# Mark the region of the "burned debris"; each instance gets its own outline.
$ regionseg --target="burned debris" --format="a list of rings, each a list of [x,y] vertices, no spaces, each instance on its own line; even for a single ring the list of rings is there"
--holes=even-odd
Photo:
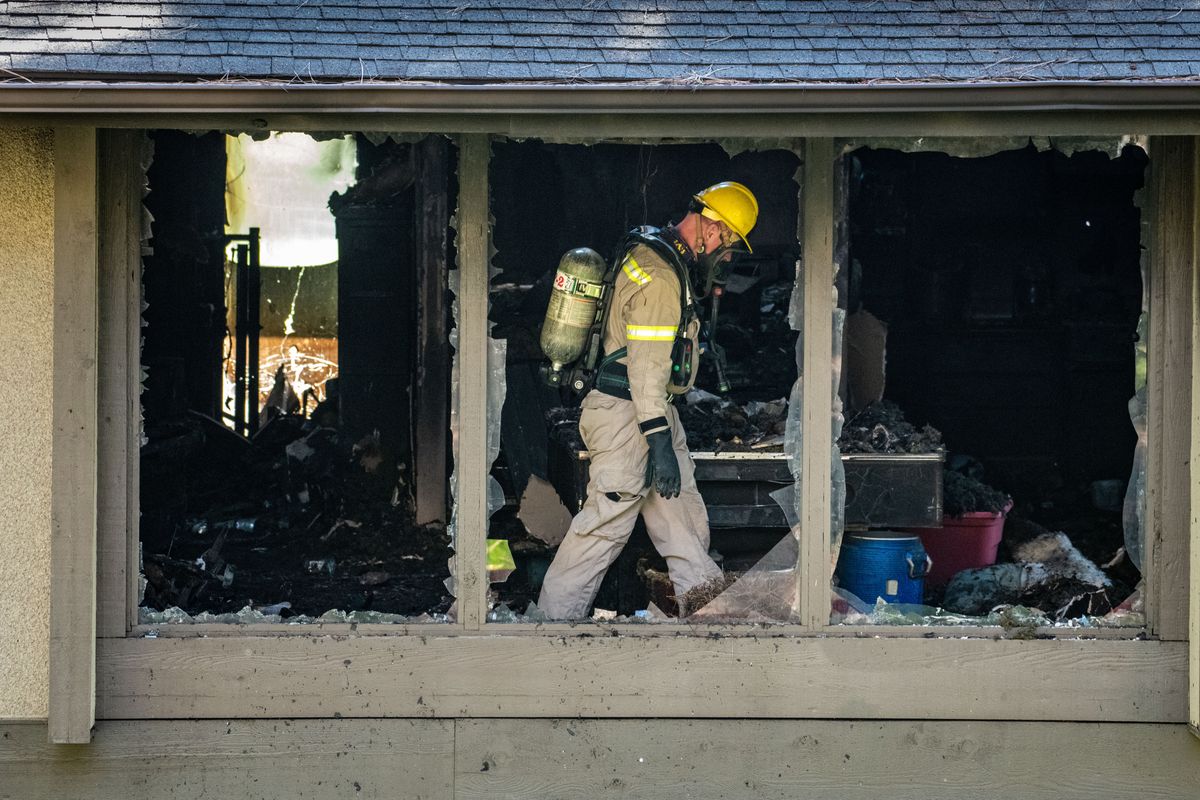
[[[273,134],[261,140],[157,131],[146,204],[154,219],[145,266],[145,423],[141,462],[142,617],[146,622],[295,620],[424,621],[447,619],[453,600],[449,579],[452,543],[446,529],[445,475],[421,467],[446,462],[429,454],[447,447],[446,395],[417,380],[414,362],[449,358],[444,341],[448,321],[404,305],[420,275],[444,290],[448,219],[416,215],[414,173],[426,174],[449,153],[445,143],[373,144],[362,137]],[[415,445],[413,398],[437,398],[441,422]],[[417,519],[418,483],[441,484],[442,507]],[[214,293],[200,309],[177,290],[180,281],[214,286]],[[440,331],[441,345],[416,352],[431,330]],[[205,324],[186,326],[170,321],[196,319],[200,310]],[[426,184],[425,197],[439,189]]]
[[[175,606],[189,612],[230,613],[244,608],[288,603],[279,616],[319,616],[329,610],[378,611],[409,616],[447,611],[451,601],[443,584],[448,574],[449,542],[441,526],[413,526],[410,509],[394,502],[378,472],[381,462],[375,441],[345,448],[334,428],[310,427],[294,415],[280,417],[247,441],[211,419],[190,414],[167,430],[149,428],[142,469],[145,607],[162,610]]]
[[[960,517],[968,513],[1001,513],[1011,506],[1011,498],[1003,492],[999,491],[968,475],[948,468],[943,474],[943,510],[946,515],[952,517]]]
[[[868,406],[851,417],[845,422],[837,444],[841,453],[864,453],[887,454],[901,453],[914,454],[932,453],[945,450],[941,432],[926,423],[920,430],[906,420],[901,409],[893,401],[881,400]]]
[[[699,390],[688,396],[687,400],[677,409],[688,436],[689,449],[696,451],[728,452],[741,451],[782,451],[787,419],[787,400],[782,398],[766,402],[755,400],[742,404]]]
[[[1145,154],[1022,150],[969,159],[864,148],[844,155],[834,367],[838,381],[833,532],[835,621],[859,622],[1022,619],[1077,624],[1080,618],[1137,615],[1138,555],[1121,558],[1137,488],[1128,404],[1138,372],[1134,360],[1142,297],[1136,205]],[[339,146],[357,157],[353,183],[324,196],[336,257],[303,266],[244,256],[260,283],[257,339],[234,334],[255,327],[229,237],[221,180],[205,180],[186,193],[187,171],[224,173],[223,138],[161,133],[150,175],[153,255],[146,259],[145,434],[141,480],[144,605],[147,613],[253,613],[281,618],[374,613],[439,620],[451,610],[448,480],[451,326],[446,291],[449,147],[349,139]],[[694,182],[731,176],[754,186],[764,204],[754,250],[728,275],[719,321],[707,335],[727,356],[723,375],[702,360],[696,389],[676,402],[708,509],[712,554],[726,575],[685,598],[674,598],[665,564],[639,526],[602,586],[596,606],[622,619],[788,621],[794,614],[798,479],[790,465],[800,444],[796,315],[798,158],[787,149],[729,154],[715,145],[570,145],[501,141],[491,158],[495,247],[490,297],[490,335],[505,363],[489,535],[492,619],[538,619],[533,598],[586,488],[589,456],[578,432],[578,398],[544,385],[538,334],[558,256],[583,245],[603,253],[634,223],[670,220]],[[907,575],[850,592],[845,558],[882,553]],[[534,180],[541,192],[517,192]]]

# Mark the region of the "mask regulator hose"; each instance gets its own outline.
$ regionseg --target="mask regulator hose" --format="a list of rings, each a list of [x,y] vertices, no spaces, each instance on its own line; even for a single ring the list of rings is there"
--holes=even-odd
[[[719,311],[720,299],[724,291],[723,285],[713,285],[711,292],[711,310],[710,314],[708,343],[714,356],[718,382],[718,391],[722,394],[728,394],[731,388],[726,375],[726,361],[724,351],[716,342],[717,324]]]

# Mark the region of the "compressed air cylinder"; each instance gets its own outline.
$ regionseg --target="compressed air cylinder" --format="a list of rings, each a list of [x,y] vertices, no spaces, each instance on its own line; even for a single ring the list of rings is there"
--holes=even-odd
[[[562,255],[553,283],[550,300],[541,333],[540,344],[544,354],[551,362],[547,377],[549,384],[560,385],[563,367],[576,361],[587,345],[589,330],[595,318],[598,301],[602,295],[606,266],[602,257],[591,248],[576,248]]]

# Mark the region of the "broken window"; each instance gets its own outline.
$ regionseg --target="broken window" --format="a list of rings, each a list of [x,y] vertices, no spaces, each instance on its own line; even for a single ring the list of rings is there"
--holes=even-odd
[[[155,131],[145,204],[153,219],[143,270],[143,441],[140,458],[142,596],[139,609],[142,622],[446,621],[451,607],[448,476],[451,321],[448,288],[449,209],[453,208],[453,149],[443,136],[397,141],[384,136],[284,133],[241,135]]]
[[[862,624],[996,624],[1013,627],[1141,624],[1141,527],[1144,516],[1145,362],[1146,327],[1139,210],[1135,202],[1148,161],[1141,147],[1043,149],[1030,145],[974,157],[863,146],[844,155],[845,217],[840,247],[839,306],[845,312],[840,389],[844,420],[839,439],[845,467],[844,530],[835,557],[833,622]]]
[[[1136,199],[1147,161],[1142,148],[1016,148],[996,153],[994,143],[969,142],[972,158],[861,147],[842,158],[837,194],[837,306],[833,319],[835,404],[831,535],[834,623],[1141,625],[1139,560],[1144,484],[1137,425],[1144,427],[1145,350],[1140,220]],[[493,621],[540,620],[538,585],[586,492],[588,457],[578,435],[578,398],[544,385],[538,335],[559,254],[582,244],[605,253],[629,226],[681,217],[677,199],[706,181],[733,175],[759,191],[765,226],[755,232],[756,255],[732,276],[716,334],[723,345],[736,351],[733,390],[722,397],[710,361],[680,410],[709,519],[712,547],[727,575],[699,597],[679,598],[641,523],[604,579],[592,612],[597,619],[796,622],[801,436],[796,332],[804,327],[797,288],[796,155],[783,149],[729,157],[714,145],[555,145],[505,141],[494,148],[492,186],[496,227],[491,319],[508,352],[500,456],[494,474],[506,498],[493,519],[490,547]]]
[[[833,577],[833,623],[1138,624],[1145,412],[1145,323],[1137,193],[1147,161],[1141,148],[1003,148],[981,140],[956,145],[957,156],[857,144],[844,149],[834,188],[833,428],[831,518],[820,530],[802,531],[802,332],[826,321],[805,320],[799,205],[803,172],[792,143],[745,150],[731,144],[633,143],[566,144],[500,139],[492,143],[489,315],[486,387],[487,466],[486,505],[489,622],[543,621],[536,601],[545,572],[586,494],[590,459],[578,433],[579,396],[546,384],[539,336],[560,255],[583,245],[609,259],[625,230],[678,221],[698,189],[727,178],[751,186],[761,205],[752,254],[736,262],[705,345],[725,348],[726,374],[703,358],[696,387],[677,404],[708,516],[710,552],[724,575],[682,598],[640,521],[599,588],[591,616],[625,621],[798,622],[800,544],[829,535],[831,547]],[[452,548],[457,524],[458,272],[453,268],[454,151],[445,140],[298,134],[249,138],[157,132],[147,202],[155,221],[145,266],[145,441],[141,469],[144,620],[413,621],[453,618]],[[938,551],[964,519],[995,548],[992,565],[959,561],[967,536]],[[305,207],[279,213],[273,194]]]
[[[788,452],[798,452],[797,329],[801,320],[792,311],[798,272],[798,156],[787,148],[731,153],[717,144],[550,144],[538,141],[501,141],[494,145],[491,166],[492,209],[495,219],[491,304],[492,336],[505,343],[505,394],[500,431],[500,455],[493,473],[504,495],[492,518],[489,547],[490,621],[544,621],[536,602],[546,571],[587,493],[589,456],[578,431],[580,398],[569,389],[553,389],[545,382],[539,336],[559,258],[569,249],[588,246],[609,260],[625,232],[637,225],[665,226],[682,218],[693,193],[720,180],[744,182],[757,196],[761,215],[750,238],[755,252],[739,260],[726,285],[712,337],[726,352],[725,392],[713,358],[703,357],[695,388],[676,404],[692,454],[697,483],[708,510],[710,553],[726,575],[684,598],[676,597],[665,559],[655,550],[641,520],[604,578],[590,614],[597,619],[664,622],[689,614],[695,619],[787,621],[794,615],[797,551],[792,519],[772,494],[795,484]],[[725,588],[728,601],[703,611]],[[792,427],[792,447],[785,453],[785,437]]]

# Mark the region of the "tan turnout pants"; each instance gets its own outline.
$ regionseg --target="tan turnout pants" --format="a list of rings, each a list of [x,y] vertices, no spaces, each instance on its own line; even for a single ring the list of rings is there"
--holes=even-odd
[[[583,401],[579,431],[590,454],[589,481],[586,501],[573,521],[545,577],[537,605],[552,619],[577,619],[586,616],[608,567],[615,561],[629,538],[640,512],[656,550],[666,559],[677,597],[700,583],[721,575],[721,570],[708,555],[709,531],[706,507],[696,487],[694,468],[687,449],[686,436],[674,406],[667,406],[672,443],[681,469],[682,485],[680,496],[666,500],[646,484],[648,451],[644,435],[639,431],[633,403],[592,390]]]

